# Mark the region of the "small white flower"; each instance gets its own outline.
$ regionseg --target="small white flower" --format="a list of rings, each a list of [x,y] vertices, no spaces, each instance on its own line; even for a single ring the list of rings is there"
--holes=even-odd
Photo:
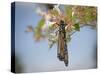
[[[38,7],[36,11],[36,13],[42,16],[43,16],[47,13],[44,12]]]
[[[55,5],[53,9],[53,10],[57,10],[60,15],[61,13],[61,12],[59,8],[59,5]]]

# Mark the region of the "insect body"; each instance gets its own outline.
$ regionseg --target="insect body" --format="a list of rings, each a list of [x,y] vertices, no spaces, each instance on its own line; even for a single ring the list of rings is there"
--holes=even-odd
[[[66,33],[65,29],[66,23],[65,25],[64,21],[61,20],[59,26],[58,40],[58,44],[57,57],[58,57],[60,61],[64,61],[65,65],[68,66],[68,53],[66,41]]]

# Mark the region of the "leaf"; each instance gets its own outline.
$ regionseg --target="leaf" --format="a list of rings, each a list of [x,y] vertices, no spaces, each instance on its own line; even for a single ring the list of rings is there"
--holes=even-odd
[[[66,38],[68,44],[71,40],[71,38],[69,34]]]
[[[42,36],[42,34],[41,30],[44,24],[45,24],[45,20],[43,19],[41,19],[38,24],[34,29],[34,35],[35,39],[40,40],[40,39]]]
[[[71,37],[70,32],[66,32],[66,41],[68,44],[71,40]]]
[[[74,24],[74,26],[76,31],[80,31],[80,27],[79,23],[78,23]]]
[[[83,6],[78,6],[75,8],[75,12],[77,17],[80,21],[80,24],[86,24],[90,22],[95,21],[97,17],[97,8],[93,7]]]
[[[49,43],[49,48],[51,49],[55,42],[56,41],[53,41]]]
[[[38,24],[38,28],[42,28],[45,23],[45,20],[43,19],[41,19]]]
[[[50,33],[49,36],[49,40],[48,38],[49,42],[49,48],[53,48],[51,47],[58,41],[58,37],[54,34],[56,33]]]
[[[69,7],[65,7],[65,11],[67,16],[71,19],[72,19],[72,6],[67,6]]]
[[[52,48],[55,43],[57,43],[57,38],[52,39],[54,40],[49,40],[49,48]]]

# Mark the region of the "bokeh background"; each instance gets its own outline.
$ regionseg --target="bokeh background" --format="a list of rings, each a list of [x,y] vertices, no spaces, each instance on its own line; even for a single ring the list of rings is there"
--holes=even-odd
[[[88,26],[84,27],[80,29],[80,32],[76,32],[72,37],[71,41],[68,45],[69,59],[69,65],[67,68],[64,63],[64,62],[58,60],[57,55],[57,45],[54,45],[50,50],[48,47],[48,42],[46,39],[45,41],[43,40],[39,42],[34,41],[33,33],[26,33],[25,30],[28,25],[32,25],[34,28],[38,23],[38,22],[42,17],[38,15],[35,11],[38,6],[42,6],[43,4],[28,3],[20,2],[16,2],[15,11],[15,53],[16,61],[15,66],[16,72],[20,73],[21,72],[40,72],[57,71],[61,71],[74,70],[85,69],[89,69],[96,68],[97,66],[97,31],[93,29],[92,29]]]

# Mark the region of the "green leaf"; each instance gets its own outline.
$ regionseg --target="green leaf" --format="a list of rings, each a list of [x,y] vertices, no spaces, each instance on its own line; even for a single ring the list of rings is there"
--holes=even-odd
[[[78,19],[77,16],[73,15],[72,18],[73,23],[76,23]]]
[[[49,40],[48,38],[49,42],[49,48],[53,48],[52,47],[56,42],[57,44],[58,38],[58,37],[52,34],[49,34]]]
[[[68,44],[71,40],[70,32],[66,32],[66,41]]]
[[[37,36],[42,37],[42,33],[41,30],[44,24],[45,24],[45,20],[43,19],[41,19],[38,23],[38,24],[34,29],[34,36]]]
[[[69,34],[66,38],[68,44],[71,40],[71,38]]]
[[[65,11],[67,16],[71,19],[72,19],[72,6],[67,6],[66,8],[65,6]]]
[[[51,39],[50,37],[49,44],[49,48],[53,48],[52,47],[57,41],[57,39]]]
[[[41,19],[38,24],[38,28],[42,28],[45,23],[45,20],[43,19]]]
[[[80,31],[80,27],[79,23],[75,23],[74,26],[76,31]]]
[[[49,42],[49,48],[51,49],[55,42],[53,40],[50,44]]]

